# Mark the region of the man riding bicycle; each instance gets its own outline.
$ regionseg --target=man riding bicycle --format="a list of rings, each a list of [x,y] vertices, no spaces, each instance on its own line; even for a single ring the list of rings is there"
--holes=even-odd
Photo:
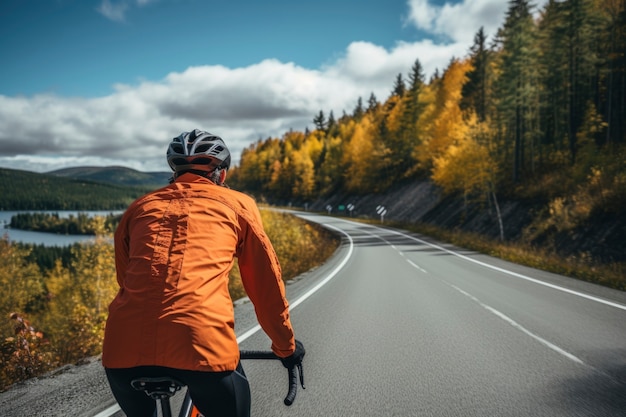
[[[294,337],[278,259],[263,228],[259,211],[253,199],[223,185],[231,159],[229,151],[220,137],[196,129],[182,134],[172,140],[167,151],[167,160],[174,174],[170,185],[152,192],[134,201],[124,213],[114,237],[116,270],[120,290],[110,305],[104,340],[102,360],[114,397],[127,415],[134,417],[152,417],[156,407],[155,401],[130,386],[134,378],[170,376],[186,384],[194,404],[206,416],[250,417],[250,389],[241,365],[234,327],[234,311],[228,288],[229,273],[237,257],[244,287],[255,309],[259,323],[272,342],[271,348],[287,368],[299,364],[304,356],[304,347]]]

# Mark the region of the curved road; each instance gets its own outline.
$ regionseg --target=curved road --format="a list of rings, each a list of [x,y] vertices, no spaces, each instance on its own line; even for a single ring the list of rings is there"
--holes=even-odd
[[[328,263],[290,283],[287,288],[297,337],[303,341],[308,352],[304,361],[307,390],[300,390],[294,406],[286,407],[281,402],[286,390],[285,371],[277,362],[247,361],[243,364],[253,389],[253,416],[341,416],[626,416],[626,293],[512,264],[490,257],[437,243],[415,234],[306,213],[296,213],[307,220],[321,223],[343,234],[343,244]],[[108,392],[97,362],[93,367],[92,385],[79,394],[85,408],[77,410],[76,395],[69,406],[57,397],[53,410],[66,410],[44,415],[71,415],[107,417],[121,415]],[[242,302],[236,307],[238,336],[243,349],[267,349],[270,341],[258,329],[250,303]],[[19,404],[5,400],[10,392],[0,397],[0,410],[4,416],[39,415],[36,409],[24,409],[26,403],[43,402],[41,397]]]

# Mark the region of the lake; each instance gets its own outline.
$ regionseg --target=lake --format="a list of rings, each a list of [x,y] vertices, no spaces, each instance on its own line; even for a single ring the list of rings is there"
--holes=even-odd
[[[0,211],[0,235],[7,235],[10,242],[19,242],[33,244],[42,244],[46,246],[67,246],[77,242],[81,242],[93,240],[95,236],[89,235],[67,235],[12,229],[7,227],[10,222],[11,217],[19,213],[58,213],[59,217],[64,218],[68,218],[72,215],[76,217],[80,212],[91,216],[106,216],[110,214],[119,214],[123,211],[76,211],[54,210],[47,211],[41,210],[24,210],[22,211]]]

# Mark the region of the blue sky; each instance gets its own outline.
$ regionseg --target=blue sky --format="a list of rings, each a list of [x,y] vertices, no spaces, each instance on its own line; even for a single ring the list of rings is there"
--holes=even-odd
[[[416,59],[420,60],[428,78],[437,68],[442,71],[453,56],[465,57],[476,32],[482,25],[490,36],[503,22],[507,4],[506,0],[271,0],[2,0],[0,7],[0,135],[0,167],[43,172],[67,166],[101,165],[123,165],[145,171],[168,170],[164,155],[168,140],[180,133],[197,127],[222,136],[233,152],[235,164],[242,149],[258,139],[280,136],[289,129],[303,130],[320,110],[340,116],[344,110],[350,114],[360,96],[366,100],[373,92],[381,102],[387,98],[398,72],[407,75]]]

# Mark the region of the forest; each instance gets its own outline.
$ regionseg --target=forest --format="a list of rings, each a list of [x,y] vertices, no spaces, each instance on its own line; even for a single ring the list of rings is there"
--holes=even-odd
[[[80,212],[75,215],[71,214],[66,218],[62,217],[57,213],[35,212],[26,212],[13,215],[10,220],[9,227],[18,229],[60,234],[85,235],[96,235],[100,226],[100,220],[94,218],[88,214]],[[104,217],[104,226],[107,231],[114,231],[122,215],[110,214]]]
[[[0,210],[123,210],[135,199],[144,194],[155,187],[117,185],[73,179],[25,171],[0,168]]]
[[[466,201],[480,201],[498,211],[498,198],[525,199],[545,207],[546,218],[543,227],[570,228],[593,215],[621,213],[626,203],[626,16],[624,0],[579,0],[551,1],[538,11],[528,0],[511,0],[503,23],[495,34],[479,29],[466,56],[453,58],[445,69],[436,71],[427,81],[418,56],[406,76],[398,74],[386,99],[382,102],[372,93],[366,101],[359,97],[353,110],[338,117],[331,111],[320,110],[313,120],[314,130],[289,131],[279,138],[271,137],[257,141],[243,151],[240,163],[229,176],[230,184],[235,188],[246,190],[271,203],[303,204],[334,193],[383,193],[399,182],[429,179],[446,193],[459,195]]]

